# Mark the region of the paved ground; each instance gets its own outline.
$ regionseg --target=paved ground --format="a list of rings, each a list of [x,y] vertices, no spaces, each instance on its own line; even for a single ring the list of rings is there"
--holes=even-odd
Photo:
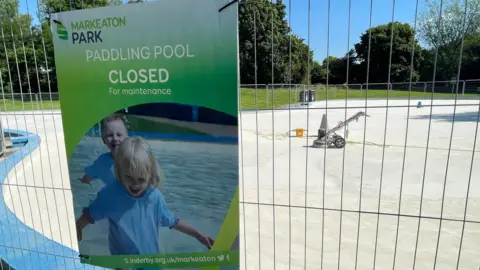
[[[428,157],[424,172],[430,109],[428,101],[424,101],[425,108],[410,108],[406,153],[404,148],[407,122],[407,102],[403,100],[389,101],[386,140],[384,144],[386,100],[368,101],[366,129],[364,118],[350,125],[349,142],[345,149],[322,149],[310,148],[314,138],[291,138],[288,131],[295,128],[307,128],[309,135],[315,135],[320,124],[322,114],[326,112],[324,102],[315,103],[307,110],[242,113],[241,178],[241,200],[245,202],[240,208],[242,213],[241,248],[247,247],[248,252],[242,254],[242,269],[274,269],[274,260],[276,269],[322,269],[336,269],[340,260],[340,269],[353,269],[357,258],[357,269],[372,269],[375,258],[376,269],[392,269],[394,260],[396,269],[412,269],[415,251],[419,220],[420,226],[416,259],[416,269],[433,269],[440,222],[443,216],[438,252],[436,269],[455,269],[463,226],[462,220],[466,219],[459,269],[478,269],[480,262],[478,251],[480,244],[480,161],[478,156],[479,142],[473,152],[473,147],[478,111],[478,100],[458,100],[452,140],[449,148],[452,127],[453,101],[436,99],[431,124]],[[61,120],[59,112],[44,114],[7,114],[2,117],[3,125],[11,129],[20,129],[38,134],[42,141],[41,146],[10,172],[3,195],[9,208],[25,223],[50,238],[76,250],[74,226]],[[345,101],[328,101],[328,120],[331,128],[345,118]],[[347,117],[361,110],[365,111],[365,100],[348,101]],[[464,218],[468,183],[471,178],[468,209]],[[380,187],[380,215],[377,241],[377,215],[370,212],[378,212]],[[360,232],[358,236],[358,209],[362,209]],[[418,219],[421,204],[423,218]],[[473,167],[470,178],[470,169],[474,152]],[[411,100],[415,106],[418,100]]]
[[[7,177],[5,184],[11,188],[4,188],[4,197],[9,208],[23,221],[29,226],[58,242],[75,249],[76,243],[73,232],[74,224],[68,224],[67,220],[73,220],[73,208],[71,204],[71,195],[65,151],[61,116],[58,111],[54,115],[50,110],[43,114],[28,112],[26,114],[10,113],[1,117],[5,128],[22,130],[37,134],[41,139],[40,147],[35,150],[13,169]]]
[[[375,258],[377,269],[393,269],[397,221],[400,221],[395,263],[395,269],[412,269],[413,265],[419,219],[411,216],[418,216],[422,204],[422,217],[420,228],[415,269],[432,269],[434,264],[440,215],[453,221],[442,221],[436,269],[455,269],[463,223],[455,220],[464,220],[465,199],[469,178],[471,182],[466,219],[470,221],[465,226],[462,251],[459,269],[479,269],[480,259],[477,252],[480,244],[480,159],[476,153],[471,179],[469,175],[478,110],[478,101],[458,101],[447,176],[445,178],[454,106],[453,101],[436,100],[433,107],[428,156],[425,175],[424,170],[430,111],[430,107],[410,108],[406,155],[403,163],[407,118],[407,101],[395,100],[389,103],[386,139],[384,144],[386,109],[386,100],[368,101],[365,143],[364,147],[365,118],[350,124],[349,142],[344,150],[309,148],[315,138],[291,138],[286,135],[290,129],[307,128],[309,135],[315,136],[320,125],[322,114],[327,113],[330,127],[345,119],[345,101],[328,101],[328,112],[324,102],[316,103],[307,110],[244,113],[242,118],[243,152],[243,199],[246,203],[241,208],[245,214],[245,237],[240,242],[247,247],[246,269],[273,269],[274,258],[278,269],[300,269],[321,269],[323,253],[323,269],[337,269],[340,242],[340,269],[354,269],[357,256],[358,269],[372,269]],[[347,117],[365,109],[365,100],[348,101]],[[360,233],[357,240],[359,209],[365,212],[377,212],[379,206],[382,213],[379,220],[376,259],[375,254],[377,214],[361,214]],[[446,180],[445,197],[442,211],[442,199]],[[344,209],[341,222],[339,209]],[[402,216],[398,220],[399,204]],[[382,190],[379,204],[380,180]],[[422,183],[424,183],[424,192],[422,201]],[[430,101],[423,101],[423,105],[429,105]],[[412,100],[412,105],[416,105],[418,100]],[[272,204],[281,205],[273,209]],[[476,152],[480,147],[477,142]],[[400,188],[402,192],[400,205]]]

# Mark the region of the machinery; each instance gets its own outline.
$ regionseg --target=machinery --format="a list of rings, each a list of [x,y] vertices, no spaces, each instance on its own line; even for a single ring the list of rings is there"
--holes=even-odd
[[[325,113],[322,118],[322,122],[318,131],[318,137],[313,143],[313,147],[316,148],[324,147],[325,143],[327,147],[343,148],[346,144],[346,140],[341,136],[335,133],[343,128],[353,121],[358,121],[359,118],[363,116],[370,117],[364,112],[360,111],[346,120],[347,121],[340,121],[333,129],[328,129],[327,119]]]

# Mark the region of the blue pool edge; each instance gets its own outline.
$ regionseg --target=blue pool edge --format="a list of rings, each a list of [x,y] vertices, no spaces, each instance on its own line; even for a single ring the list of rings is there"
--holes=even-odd
[[[16,185],[3,185],[10,171],[40,146],[41,141],[40,137],[36,134],[21,130],[5,129],[2,131],[8,133],[15,133],[21,135],[14,138],[15,142],[11,141],[16,145],[26,143],[12,154],[1,161],[0,162],[0,184],[2,195],[0,202],[0,236],[2,240],[2,244],[0,244],[0,257],[16,269],[94,269],[94,267],[80,263],[78,253],[74,250],[46,237],[41,233],[28,226],[18,219],[14,212],[11,211],[6,204],[3,195],[3,188],[16,188]]]

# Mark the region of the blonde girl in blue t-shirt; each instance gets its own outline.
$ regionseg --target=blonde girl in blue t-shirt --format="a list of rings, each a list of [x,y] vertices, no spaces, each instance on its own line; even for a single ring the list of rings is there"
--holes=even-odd
[[[84,209],[83,213],[76,223],[78,240],[82,240],[82,231],[87,225],[103,219],[108,219],[110,225],[108,238],[111,255],[130,255],[137,254],[141,255],[156,254],[160,253],[160,245],[158,234],[159,227],[168,227],[191,236],[210,249],[214,243],[213,239],[201,233],[187,223],[181,220],[173,213],[169,209],[159,188],[163,185],[164,179],[163,175],[148,143],[140,137],[128,137],[119,145],[115,159],[115,170],[117,181],[107,186],[99,192],[97,197],[88,207]]]

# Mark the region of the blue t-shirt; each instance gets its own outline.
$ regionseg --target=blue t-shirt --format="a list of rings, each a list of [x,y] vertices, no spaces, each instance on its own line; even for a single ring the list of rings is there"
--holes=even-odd
[[[101,180],[104,184],[106,186],[111,183],[116,182],[114,167],[114,161],[112,157],[110,151],[101,155],[95,160],[93,164],[85,168],[85,173],[91,178],[95,179],[97,178]]]
[[[157,188],[150,186],[141,197],[132,197],[118,180],[100,191],[97,197],[84,212],[89,219],[91,223],[104,219],[109,219],[109,247],[112,255],[139,255],[160,254],[158,227],[169,227],[171,228],[177,224],[178,218],[169,210],[162,194]]]

